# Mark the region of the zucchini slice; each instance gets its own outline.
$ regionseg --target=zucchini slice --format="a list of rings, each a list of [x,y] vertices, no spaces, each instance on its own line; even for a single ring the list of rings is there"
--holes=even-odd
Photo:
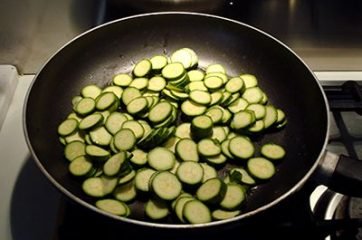
[[[181,162],[177,170],[176,174],[180,181],[185,184],[188,185],[196,185],[202,182],[204,174],[203,168],[202,167],[199,163],[192,161],[184,161],[186,162]]]
[[[176,160],[174,153],[169,150],[169,149],[162,147],[157,147],[153,149],[147,154],[147,156],[148,164],[153,168],[156,170],[161,171],[168,170],[172,169],[175,164]]]
[[[124,216],[126,215],[128,210],[126,209],[128,208],[127,205],[120,201],[113,199],[100,199],[102,200],[98,200],[95,204],[98,208],[104,211],[115,215]]]
[[[186,202],[183,209],[183,213],[184,219],[188,222],[192,224],[198,224],[211,222],[212,218],[211,219],[211,214],[209,208],[203,203],[197,200],[192,200],[187,202]]]
[[[277,160],[282,159],[285,155],[286,153],[283,147],[279,145],[271,143],[267,143],[269,144],[264,144],[261,148],[261,154],[265,157],[272,160]]]
[[[157,220],[165,218],[169,213],[168,205],[164,202],[158,199],[150,199],[146,202],[145,207],[145,212],[148,217],[154,220]]]
[[[247,163],[247,168],[249,173],[254,177],[261,180],[266,180],[271,178],[276,172],[276,170],[274,164],[270,161],[262,157],[257,157],[253,158],[250,158]]]
[[[197,145],[193,140],[185,138],[178,141],[175,148],[177,156],[182,160],[185,161],[192,161],[197,162],[199,161],[199,157],[197,147]]]
[[[182,187],[181,183],[175,175],[167,171],[161,171],[156,174],[153,178],[152,182],[151,183],[152,189],[156,196],[166,201],[170,201],[176,199],[181,192],[182,188]]]
[[[221,179],[217,178],[211,178],[205,182],[197,189],[196,194],[197,199],[198,199],[203,202],[212,204],[216,204],[220,202],[224,197],[226,192],[226,185]]]
[[[253,156],[255,152],[255,150],[254,146],[250,140],[248,138],[240,136],[238,136],[233,138],[232,138],[229,143],[229,150],[231,154],[235,157],[239,159],[247,159]]]

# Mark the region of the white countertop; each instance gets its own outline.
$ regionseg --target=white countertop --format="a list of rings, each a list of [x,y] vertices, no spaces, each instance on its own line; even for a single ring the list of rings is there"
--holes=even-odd
[[[48,240],[52,238],[59,201],[61,194],[50,184],[37,167],[31,157],[25,141],[22,123],[22,112],[26,93],[34,76],[32,75],[26,75],[20,77],[11,103],[2,127],[0,133],[0,151],[1,155],[0,160],[1,164],[0,171],[0,188],[1,192],[0,211],[0,239],[5,240],[27,240],[32,239],[37,240],[46,239]]]
[[[27,147],[23,130],[22,119],[22,114],[24,103],[26,93],[30,85],[34,75],[25,75],[19,77],[15,92],[1,129],[0,130],[0,159],[1,163],[0,172],[0,191],[1,196],[0,207],[0,240],[48,240],[54,238],[55,225],[57,221],[57,215],[62,194],[56,190],[40,171],[33,160]],[[334,78],[340,77],[333,72],[316,72],[316,76],[321,80],[323,85],[329,85],[331,80],[335,86]],[[344,76],[350,80],[362,80],[362,72],[346,72]],[[311,202],[312,206],[316,203]]]

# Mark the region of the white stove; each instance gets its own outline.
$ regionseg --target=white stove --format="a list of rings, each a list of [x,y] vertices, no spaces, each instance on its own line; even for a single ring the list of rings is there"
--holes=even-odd
[[[56,221],[56,214],[59,208],[60,193],[51,185],[36,166],[30,155],[25,140],[22,123],[22,112],[26,93],[35,75],[25,75],[23,76],[17,76],[17,84],[13,96],[5,96],[11,100],[10,104],[0,131],[0,151],[1,155],[0,160],[2,166],[0,169],[0,189],[1,193],[0,212],[0,239],[8,240],[17,239],[52,239],[54,224]]]
[[[12,85],[7,88],[6,94],[0,97],[4,103],[1,112],[4,116],[0,133],[0,151],[1,155],[0,182],[1,199],[0,204],[0,239],[35,239],[39,240],[44,239],[54,239],[54,229],[57,223],[59,211],[62,200],[62,194],[55,189],[39,170],[31,157],[25,141],[25,137],[23,132],[22,115],[25,97],[31,83],[35,75],[26,75],[18,76],[15,67],[7,66],[2,69],[0,65],[0,70],[6,70],[8,73],[2,75],[0,71],[0,82],[8,81],[1,78],[8,77],[12,78]],[[322,85],[338,85],[345,80],[351,80],[362,81],[362,72],[315,72],[316,76],[321,80]],[[362,129],[359,127],[362,117],[356,114],[349,113],[343,116],[352,124],[349,128],[353,130],[356,134],[362,134]],[[319,196],[326,190],[326,186],[319,186],[314,192],[310,199],[311,207],[314,207]],[[332,143],[328,145],[328,149],[337,153],[346,153],[346,150],[339,144]],[[332,118],[331,131],[331,136],[338,135],[338,130]],[[355,146],[359,157],[362,158],[362,146]],[[335,208],[335,201],[331,204],[330,208]],[[330,211],[325,218],[331,218]],[[341,195],[337,195],[336,198],[341,198]]]

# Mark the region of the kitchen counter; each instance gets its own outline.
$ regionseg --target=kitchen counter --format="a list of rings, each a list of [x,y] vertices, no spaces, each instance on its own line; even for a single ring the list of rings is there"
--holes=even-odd
[[[32,75],[26,75],[20,77],[11,103],[0,133],[0,149],[1,155],[0,160],[1,164],[0,173],[0,187],[1,191],[0,212],[0,239],[9,240],[28,240],[32,239],[41,240],[48,240],[52,238],[56,221],[56,215],[59,208],[58,206],[61,195],[47,180],[37,167],[31,157],[25,141],[22,123],[22,110],[26,93],[34,76]]]

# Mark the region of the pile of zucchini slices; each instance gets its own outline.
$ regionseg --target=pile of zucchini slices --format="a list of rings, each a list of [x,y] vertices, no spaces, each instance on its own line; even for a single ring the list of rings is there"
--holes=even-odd
[[[238,76],[229,76],[225,68],[220,64],[211,64],[202,69],[198,65],[198,55],[190,47],[175,50],[170,56],[160,55],[138,61],[133,68],[132,72],[115,74],[110,84],[102,87],[93,84],[85,86],[80,90],[80,95],[72,98],[72,112],[58,126],[59,141],[64,145],[64,155],[69,164],[69,171],[81,185],[87,195],[94,197],[95,206],[109,213],[125,217],[132,216],[132,202],[143,201],[145,216],[151,221],[159,221],[163,219],[178,219],[180,223],[200,224],[234,217],[242,213],[242,207],[248,196],[249,189],[270,179],[276,172],[275,164],[286,155],[284,148],[276,143],[269,143],[259,146],[253,140],[256,135],[259,139],[270,130],[279,131],[287,124],[285,113],[280,109],[270,104],[266,93],[261,89],[255,76],[250,74],[242,74]]]

